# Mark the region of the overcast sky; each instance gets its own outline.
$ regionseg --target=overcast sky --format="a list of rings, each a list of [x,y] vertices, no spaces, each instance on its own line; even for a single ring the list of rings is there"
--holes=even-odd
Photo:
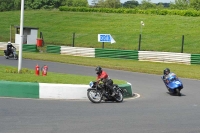
[[[151,0],[152,3],[157,3],[161,2],[166,3],[174,2],[176,0]],[[121,3],[123,3],[127,1],[130,1],[128,0],[120,0]],[[88,2],[91,6],[91,1],[93,0],[88,0]],[[140,4],[142,0],[135,0],[138,1]]]

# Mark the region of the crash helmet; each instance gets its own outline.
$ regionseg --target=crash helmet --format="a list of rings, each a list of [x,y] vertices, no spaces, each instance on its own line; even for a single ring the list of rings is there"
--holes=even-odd
[[[96,74],[100,74],[102,72],[102,68],[99,66],[98,66],[95,68]]]
[[[11,43],[12,42],[8,41],[8,45],[11,45]]]
[[[170,69],[168,68],[166,68],[163,72],[164,75],[166,75],[168,71],[168,74],[170,73]]]

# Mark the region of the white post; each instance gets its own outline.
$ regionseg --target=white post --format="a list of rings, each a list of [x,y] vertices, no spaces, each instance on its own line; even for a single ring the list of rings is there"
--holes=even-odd
[[[20,26],[20,38],[21,36],[19,47],[19,51],[18,66],[18,74],[20,72],[22,64],[22,51],[23,37],[23,28],[24,14],[24,0],[21,0],[21,11]]]

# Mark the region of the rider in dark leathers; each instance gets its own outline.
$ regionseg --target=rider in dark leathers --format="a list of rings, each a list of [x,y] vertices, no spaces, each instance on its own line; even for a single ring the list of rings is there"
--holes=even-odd
[[[97,68],[96,66],[95,72],[96,70],[97,78],[97,82],[99,82],[101,80],[106,86],[107,87],[111,90],[112,94],[111,96],[114,96],[116,93],[113,87],[113,80],[109,78],[108,74],[104,71],[102,69],[99,65]]]
[[[8,42],[7,47],[6,57],[7,56],[11,55],[9,54],[12,53],[12,48],[16,48],[10,43],[12,42]]]

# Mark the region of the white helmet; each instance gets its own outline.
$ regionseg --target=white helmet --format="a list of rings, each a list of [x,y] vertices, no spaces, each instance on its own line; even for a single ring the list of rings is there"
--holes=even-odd
[[[10,43],[12,42],[8,41],[8,45],[12,44]]]

